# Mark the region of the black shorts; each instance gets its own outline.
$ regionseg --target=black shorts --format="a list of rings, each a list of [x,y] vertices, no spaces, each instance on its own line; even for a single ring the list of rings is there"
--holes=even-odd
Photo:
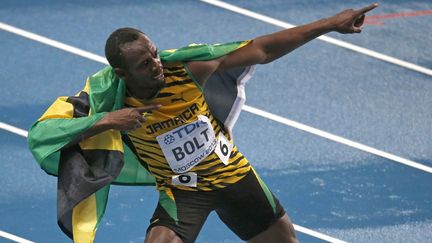
[[[246,176],[236,183],[225,188],[212,191],[188,191],[175,189],[171,189],[166,191],[160,191],[160,198],[156,209],[148,227],[147,232],[154,226],[166,226],[175,232],[185,243],[194,242],[206,219],[211,211],[215,210],[220,219],[239,237],[243,240],[247,241],[265,230],[286,213],[275,196],[271,193],[267,187],[255,174],[252,169]]]

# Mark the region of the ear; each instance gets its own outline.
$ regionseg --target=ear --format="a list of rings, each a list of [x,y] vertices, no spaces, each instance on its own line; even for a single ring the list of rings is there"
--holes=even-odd
[[[127,74],[125,70],[121,68],[114,68],[114,70],[118,77],[124,80],[126,79]]]

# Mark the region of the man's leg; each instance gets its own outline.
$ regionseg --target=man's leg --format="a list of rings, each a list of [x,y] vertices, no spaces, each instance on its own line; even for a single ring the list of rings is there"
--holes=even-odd
[[[248,240],[248,242],[253,243],[271,242],[296,243],[298,242],[295,235],[295,231],[293,226],[287,214],[286,214],[264,231],[253,237],[252,239]]]
[[[167,189],[164,191],[160,191],[159,201],[150,222],[147,232],[145,243],[190,243],[194,242],[206,219],[213,207],[213,200],[211,192],[184,191],[176,189]]]
[[[152,228],[151,228],[147,235],[146,239],[145,239],[144,243],[183,243],[183,241],[178,237],[176,233],[167,227],[163,226],[156,226]]]
[[[244,241],[253,242],[283,243],[288,242],[297,242],[293,226],[279,201],[271,192],[265,184],[252,169],[246,176],[236,183],[220,190],[218,197],[218,205],[216,211],[221,220],[238,236]]]

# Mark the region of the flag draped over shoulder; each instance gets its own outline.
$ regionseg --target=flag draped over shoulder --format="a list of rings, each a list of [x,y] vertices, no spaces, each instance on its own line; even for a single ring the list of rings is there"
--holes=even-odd
[[[68,145],[110,112],[123,108],[125,96],[125,83],[115,73],[111,67],[107,66],[87,79],[84,89],[74,96],[67,97],[63,96],[58,98],[37,121],[29,131],[28,140],[29,147],[40,166],[47,173],[58,177],[57,208],[57,215],[58,223],[63,232],[76,242],[93,242],[97,228],[105,211],[110,184],[131,185],[154,185],[154,179],[139,159],[135,154],[127,135],[115,130],[109,130],[84,140],[76,145]],[[214,74],[209,80],[204,91],[205,97],[214,116],[230,130],[237,119],[245,100],[244,85],[253,70],[251,66]],[[210,45],[194,44],[184,48],[161,51],[160,55],[162,62],[180,61],[202,61],[214,59],[227,54],[250,43],[250,41],[242,41],[223,44]]]

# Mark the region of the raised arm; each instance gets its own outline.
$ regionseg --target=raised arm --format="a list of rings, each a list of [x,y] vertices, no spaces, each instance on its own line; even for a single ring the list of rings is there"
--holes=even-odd
[[[250,44],[228,55],[215,60],[203,62],[192,62],[188,63],[188,67],[197,81],[204,86],[205,82],[211,75],[214,71],[259,64],[263,64],[268,63],[285,55],[306,43],[322,35],[332,31],[336,31],[343,34],[352,33],[360,33],[364,20],[366,11],[367,12],[379,6],[376,3],[357,10],[349,9],[343,11],[333,16],[319,20],[315,22],[255,38]]]

